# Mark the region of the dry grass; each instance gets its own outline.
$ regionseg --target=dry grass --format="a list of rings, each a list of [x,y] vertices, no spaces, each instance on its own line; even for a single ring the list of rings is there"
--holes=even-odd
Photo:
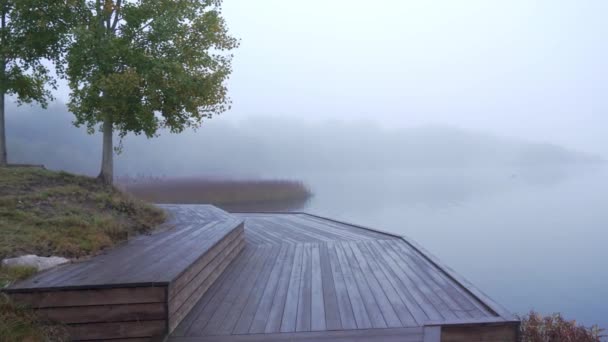
[[[245,205],[253,203],[276,202],[291,202],[301,200],[307,200],[312,194],[302,182],[283,180],[214,180],[195,178],[187,178],[185,179],[161,179],[129,181],[125,181],[122,185],[128,192],[139,198],[156,203],[212,204],[220,206],[233,205]]]
[[[28,278],[37,272],[37,269],[34,267],[22,266],[18,266],[4,267],[0,265],[0,289],[10,284],[11,282]]]
[[[54,255],[68,257],[80,257],[94,254],[131,236],[149,231],[164,220],[164,214],[160,209],[124,194],[115,188],[106,186],[92,178],[37,168],[0,168],[0,259],[28,254],[44,256]]]
[[[566,320],[559,314],[544,316],[538,313],[532,311],[527,315],[521,318],[521,342],[600,342],[602,337],[602,329],[596,326],[586,327],[578,324],[573,320]]]

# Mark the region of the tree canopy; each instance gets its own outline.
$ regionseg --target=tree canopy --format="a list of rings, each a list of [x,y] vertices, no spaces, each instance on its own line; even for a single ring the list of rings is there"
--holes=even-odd
[[[86,125],[90,133],[99,128],[104,132],[104,151],[100,177],[107,182],[112,182],[112,132],[117,132],[121,138],[130,132],[154,137],[162,127],[174,132],[180,132],[189,127],[198,127],[204,119],[226,111],[230,105],[225,82],[230,74],[232,56],[226,52],[237,47],[239,42],[228,34],[225,22],[221,15],[221,0],[97,0],[83,2],[87,10],[73,30],[73,42],[70,46],[65,60],[67,67],[65,71],[71,90],[69,109],[76,116],[75,125]]]
[[[78,13],[79,2],[75,0],[0,0],[0,165],[7,163],[6,154],[6,145],[4,121],[4,101],[5,95],[14,95],[18,104],[25,103],[38,102],[45,108],[52,96],[50,89],[46,86],[55,87],[55,80],[51,77],[49,68],[42,61],[57,59],[65,49],[68,38],[67,34],[73,24],[72,20]]]

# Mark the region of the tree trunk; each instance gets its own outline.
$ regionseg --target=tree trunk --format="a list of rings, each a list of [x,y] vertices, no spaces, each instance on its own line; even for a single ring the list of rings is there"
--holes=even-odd
[[[103,141],[102,158],[101,171],[98,177],[101,180],[106,184],[110,185],[113,184],[113,124],[111,118],[105,117],[103,124]]]
[[[6,59],[4,55],[0,57],[0,166],[6,166],[8,162],[7,159],[6,139],[5,126],[5,98],[6,86],[5,82],[6,72]],[[2,9],[0,26],[3,31],[6,24],[6,9],[3,7]],[[5,42],[0,42],[3,44]]]
[[[5,96],[4,91],[0,85],[0,93],[1,91],[0,98],[0,166],[6,166],[8,162],[7,161],[6,139],[5,130]]]

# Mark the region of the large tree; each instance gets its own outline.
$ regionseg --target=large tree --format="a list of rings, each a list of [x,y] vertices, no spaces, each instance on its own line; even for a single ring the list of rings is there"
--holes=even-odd
[[[226,52],[238,46],[238,41],[229,35],[220,11],[221,0],[96,0],[85,2],[88,10],[74,30],[73,43],[68,52],[66,73],[72,93],[68,107],[76,116],[75,125],[86,125],[90,134],[99,128],[103,133],[103,146],[101,171],[98,177],[108,184],[113,182],[113,133],[117,133],[121,139],[130,132],[153,138],[162,127],[174,132],[180,132],[189,127],[197,127],[204,120],[227,110],[230,104],[225,83],[231,71],[231,55]]]
[[[5,131],[5,95],[14,95],[17,104],[38,102],[45,108],[52,95],[47,86],[54,87],[56,82],[50,75],[49,69],[43,64],[43,60],[53,60],[60,56],[67,42],[67,33],[71,25],[71,19],[78,11],[78,1],[74,0],[0,0],[0,166],[7,164],[6,136]]]

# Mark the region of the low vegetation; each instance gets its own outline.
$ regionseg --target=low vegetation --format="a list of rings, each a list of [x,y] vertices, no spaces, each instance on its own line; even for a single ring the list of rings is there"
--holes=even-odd
[[[126,239],[130,236],[147,232],[164,220],[164,214],[160,209],[125,194],[115,188],[105,185],[93,178],[46,170],[42,168],[23,167],[25,168],[0,168],[0,259],[28,254],[43,256],[53,255],[73,258],[91,255]],[[25,271],[0,268],[0,277],[4,282],[23,277]]]
[[[55,255],[72,258],[92,255],[126,239],[130,236],[147,232],[164,221],[165,215],[160,209],[127,195],[113,187],[104,185],[96,179],[32,167],[0,168],[0,259],[28,254],[43,256]],[[32,310],[16,305],[5,295],[0,292],[0,341],[68,341],[69,337],[66,330],[63,326],[40,319]],[[0,267],[0,289],[15,281],[26,278],[37,272],[34,267]]]
[[[25,341],[32,342],[44,341],[51,342],[69,341],[69,336],[66,329],[61,325],[51,322],[47,322],[36,315],[33,311],[26,308],[15,305],[5,294],[0,293],[0,341],[7,342],[21,342]]]
[[[221,207],[243,205],[254,203],[275,202],[289,202],[307,200],[311,195],[309,189],[301,182],[285,180],[220,180],[193,178],[180,179],[125,179],[121,180],[121,186],[128,192],[139,198],[156,203],[214,204]]]
[[[8,285],[14,281],[25,279],[36,273],[37,271],[36,267],[24,266],[20,266],[2,267],[0,264],[0,289]]]
[[[596,326],[586,327],[578,324],[573,320],[566,320],[559,314],[544,316],[536,312],[532,311],[527,315],[521,318],[521,342],[600,342],[602,337],[603,330]]]

